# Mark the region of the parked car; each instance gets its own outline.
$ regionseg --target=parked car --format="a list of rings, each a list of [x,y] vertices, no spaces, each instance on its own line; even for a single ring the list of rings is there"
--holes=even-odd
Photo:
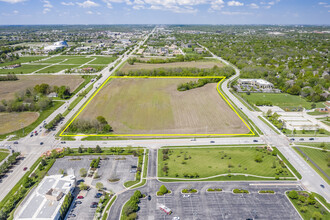
[[[314,140],[314,138],[309,138],[309,140]]]
[[[102,193],[98,193],[93,197],[98,198],[100,198],[103,194]]]
[[[215,141],[210,141],[210,143],[215,143]]]
[[[291,138],[290,141],[295,141],[295,139],[293,138]]]
[[[258,140],[253,140],[253,142],[258,142]]]
[[[15,141],[14,144],[18,144],[18,141]]]
[[[304,138],[300,138],[299,141],[304,141]]]
[[[323,188],[324,188],[326,187],[322,184],[319,185]]]
[[[90,208],[96,208],[98,206],[96,205],[90,205]]]
[[[79,201],[76,201],[75,204],[81,204],[83,202]]]
[[[67,142],[63,141],[62,140],[61,144],[65,144]]]
[[[82,196],[78,196],[77,199],[84,199],[84,197]]]
[[[40,145],[43,145],[43,142],[40,142]]]
[[[98,202],[93,202],[92,205],[98,205]]]
[[[151,196],[149,194],[148,198],[149,202],[151,200]]]
[[[183,198],[189,198],[191,196],[188,194],[183,194]]]
[[[26,171],[28,168],[29,167],[25,167],[24,166],[23,171]]]

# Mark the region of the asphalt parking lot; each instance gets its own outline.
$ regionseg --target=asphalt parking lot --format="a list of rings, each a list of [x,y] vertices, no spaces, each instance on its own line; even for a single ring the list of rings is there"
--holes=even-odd
[[[94,198],[94,197],[98,190],[91,188],[84,197],[83,199],[77,199],[77,196],[75,196],[75,201],[74,199],[73,203],[80,200],[81,204],[76,204],[76,206],[72,208],[69,212],[77,216],[73,217],[68,218],[70,219],[74,219],[81,220],[79,219],[88,220],[93,219],[95,214],[96,208],[90,208],[90,205],[94,202],[99,202],[99,198]]]
[[[98,182],[102,182],[104,186],[109,190],[116,192],[123,190],[124,188],[123,184],[127,181],[134,180],[135,178],[135,173],[130,173],[131,165],[137,165],[138,158],[131,155],[119,156],[105,155],[107,156],[101,155],[101,161],[99,167],[97,171],[100,178],[92,180],[92,185],[94,185]],[[87,156],[70,156],[57,159],[48,173],[51,175],[59,174],[60,169],[64,169],[66,173],[70,173],[71,168],[77,180],[83,179],[80,177],[79,170],[84,167],[88,171],[92,159],[96,159],[99,157],[96,155],[91,156]],[[116,182],[110,182],[107,180],[112,178],[117,178],[120,180]]]
[[[141,199],[141,203],[139,205],[140,209],[138,212],[139,219],[154,220],[163,219],[167,219],[171,220],[175,217],[180,217],[180,220],[185,219],[193,219],[197,220],[202,219],[214,220],[225,219],[300,219],[299,215],[284,194],[284,189],[275,189],[276,193],[274,194],[258,194],[259,189],[253,187],[249,188],[250,194],[233,194],[228,188],[222,192],[206,192],[206,188],[204,187],[195,194],[190,194],[189,197],[183,197],[180,191],[182,187],[179,186],[180,190],[174,190],[172,194],[161,197],[156,197],[155,192],[149,193],[152,197],[151,202],[146,199]],[[168,215],[158,208],[158,204],[162,204],[171,209],[173,213]]]
[[[101,177],[93,180],[92,184],[94,185],[98,182],[102,182],[107,189],[116,192],[123,190],[124,188],[123,184],[128,181],[134,180],[135,178],[135,173],[130,173],[131,165],[137,165],[138,159],[137,157],[133,157],[132,155],[127,155],[123,156],[107,156],[105,160],[101,160],[100,164],[100,168],[98,168],[98,173]],[[108,179],[113,179],[116,178],[120,180],[116,182],[109,182]]]

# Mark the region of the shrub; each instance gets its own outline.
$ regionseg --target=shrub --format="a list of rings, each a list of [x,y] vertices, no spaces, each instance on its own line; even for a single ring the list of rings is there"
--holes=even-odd
[[[298,198],[298,194],[297,191],[293,190],[288,193],[289,198],[293,199],[297,199]]]
[[[235,189],[234,188],[233,193],[242,193],[246,194],[250,192],[248,190],[240,189]]]
[[[167,193],[168,193],[168,189],[163,185],[162,184],[158,192],[156,193],[159,195],[163,195]]]

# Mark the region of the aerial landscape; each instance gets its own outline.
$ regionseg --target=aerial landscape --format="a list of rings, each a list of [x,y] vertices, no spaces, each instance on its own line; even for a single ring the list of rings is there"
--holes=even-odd
[[[176,1],[128,0],[39,0],[0,0],[0,220],[60,220],[64,219],[91,220],[158,220],[281,219],[330,220],[330,65],[329,59],[330,41],[330,1],[284,0],[180,0]]]

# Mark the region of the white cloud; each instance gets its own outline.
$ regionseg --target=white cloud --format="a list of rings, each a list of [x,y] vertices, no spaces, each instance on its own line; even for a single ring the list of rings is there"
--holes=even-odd
[[[75,4],[72,2],[61,2],[62,5],[69,6],[73,6]]]
[[[211,2],[211,6],[209,10],[209,11],[220,10],[224,7],[224,4],[223,0],[215,0],[217,1],[213,1]]]
[[[91,14],[89,15],[95,14],[91,11],[87,11],[86,14]]]
[[[253,13],[247,12],[235,12],[225,11],[220,12],[225,15],[253,15]]]
[[[41,13],[46,14],[50,11],[50,8],[44,8],[43,12]]]
[[[245,4],[237,1],[230,1],[226,4],[229,6],[242,6]]]
[[[249,6],[249,7],[254,9],[258,9],[259,7],[257,4],[253,3],[252,2]]]
[[[89,0],[86,1],[81,3],[79,2],[76,3],[77,5],[84,8],[97,7],[99,6],[99,4]]]
[[[44,5],[42,6],[45,8],[53,8],[53,5],[49,2],[51,1],[43,0]]]
[[[9,3],[13,4],[23,2],[27,0],[0,0],[0,1]]]
[[[327,5],[327,3],[325,2],[320,2],[317,4],[322,5]]]
[[[14,14],[18,14],[20,12],[18,10],[14,10],[13,13]]]
[[[44,2],[43,6],[44,8],[42,12],[44,14],[46,14],[52,10],[50,9],[54,7],[53,6],[50,2],[51,1],[46,0],[42,0],[43,4]]]
[[[269,5],[263,7],[266,9],[270,9],[272,7]]]

